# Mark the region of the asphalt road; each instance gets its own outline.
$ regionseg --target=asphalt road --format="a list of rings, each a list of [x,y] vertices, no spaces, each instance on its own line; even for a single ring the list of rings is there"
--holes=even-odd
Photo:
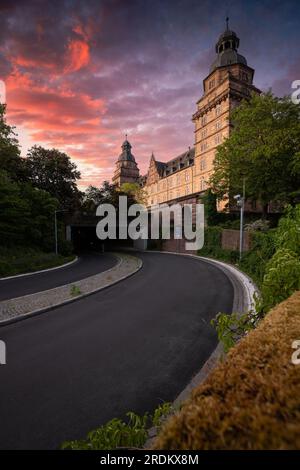
[[[209,322],[220,311],[231,312],[233,299],[233,288],[226,276],[214,266],[192,258],[146,253],[141,255],[145,264],[138,273],[124,281],[89,297],[26,320],[0,328],[0,339],[6,341],[7,353],[7,364],[0,366],[0,449],[57,449],[64,440],[82,438],[89,431],[114,417],[123,417],[127,411],[143,412],[152,410],[163,401],[173,401],[207,359],[217,344],[216,334]]]
[[[114,256],[108,253],[101,254],[91,253],[87,253],[81,255],[77,262],[68,266],[42,273],[29,275],[6,280],[0,280],[0,301],[18,297],[53,288],[66,284],[74,282],[107,270],[116,264],[117,260]]]

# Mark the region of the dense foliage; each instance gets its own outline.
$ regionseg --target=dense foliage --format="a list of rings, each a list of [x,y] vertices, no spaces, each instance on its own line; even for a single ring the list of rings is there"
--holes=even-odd
[[[300,289],[300,204],[293,208],[289,206],[284,215],[279,221],[278,228],[267,232],[256,232],[252,234],[252,249],[243,255],[243,259],[239,266],[253,278],[259,284],[261,293],[256,302],[256,313],[249,312],[242,316],[235,313],[229,316],[220,312],[212,323],[217,331],[219,339],[223,344],[226,351],[244,334],[256,325],[259,320],[273,307],[287,298],[296,291]],[[214,237],[210,236],[210,242],[214,240],[215,244],[211,243],[209,247],[210,252],[215,258],[224,259],[224,250],[220,249],[220,227],[208,229],[214,233]]]
[[[54,247],[53,232],[53,222],[54,212],[58,205],[58,201],[54,198],[46,191],[38,190],[28,183],[15,183],[5,171],[0,171],[0,210],[1,214],[0,223],[0,237],[2,244],[7,246],[18,245],[35,245],[45,250],[50,250]]]
[[[241,193],[244,178],[246,182],[246,197],[259,202],[266,213],[269,202],[294,203],[300,195],[300,107],[292,102],[288,97],[278,98],[269,93],[260,95],[253,95],[250,101],[245,101],[232,112],[231,121],[233,125],[233,131],[229,137],[222,145],[218,146],[214,164],[214,171],[210,179],[213,190],[219,198],[231,198],[234,194]]]
[[[262,298],[258,305],[258,310],[263,313],[267,311],[278,303],[290,296],[296,290],[300,289],[300,204],[293,208],[289,206],[285,215],[280,219],[278,228],[275,233],[274,243],[276,250],[266,267],[261,290],[262,294]]]
[[[5,115],[6,109],[5,105],[0,105],[0,243],[2,249],[0,259],[0,275],[7,275],[49,267],[62,263],[69,257],[73,248],[64,240],[62,223],[58,222],[59,249],[61,257],[48,253],[54,250],[54,211],[63,208],[65,204],[72,208],[74,201],[78,200],[79,194],[75,182],[79,175],[75,166],[66,155],[54,150],[46,150],[41,147],[34,147],[29,152],[28,158],[21,158],[19,144],[13,127],[7,124]],[[11,254],[13,249],[17,257]]]
[[[76,165],[71,161],[70,157],[56,149],[47,150],[40,146],[35,146],[29,150],[26,160],[26,165],[28,180],[34,187],[46,191],[59,201],[60,207],[66,209],[73,210],[79,207],[81,195],[77,187],[76,182],[80,177],[80,173],[77,169]]]

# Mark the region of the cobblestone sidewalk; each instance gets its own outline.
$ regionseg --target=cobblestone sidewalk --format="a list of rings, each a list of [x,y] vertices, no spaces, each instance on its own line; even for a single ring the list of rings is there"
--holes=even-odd
[[[40,292],[0,302],[0,324],[9,322],[15,320],[47,310],[66,303],[71,302],[98,291],[118,282],[128,277],[138,271],[142,266],[142,260],[134,256],[121,253],[114,253],[118,260],[117,264],[109,270],[103,272],[75,282]]]

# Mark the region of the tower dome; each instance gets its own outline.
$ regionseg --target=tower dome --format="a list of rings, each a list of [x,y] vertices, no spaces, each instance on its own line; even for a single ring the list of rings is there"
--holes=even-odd
[[[118,158],[118,161],[130,161],[135,162],[135,159],[131,151],[132,146],[131,145],[127,139],[127,135],[126,138],[121,147],[122,149],[122,151]]]
[[[214,71],[216,68],[229,65],[236,64],[242,64],[247,65],[247,62],[244,56],[240,55],[237,51],[240,41],[237,35],[234,31],[230,30],[228,26],[229,18],[226,18],[226,30],[221,34],[215,47],[217,57],[211,66],[210,72]]]
[[[113,178],[113,183],[120,186],[124,183],[134,183],[138,181],[139,175],[139,170],[135,160],[135,158],[131,151],[132,147],[130,143],[127,139],[127,134],[121,147],[122,151],[118,158],[116,162],[116,166]]]

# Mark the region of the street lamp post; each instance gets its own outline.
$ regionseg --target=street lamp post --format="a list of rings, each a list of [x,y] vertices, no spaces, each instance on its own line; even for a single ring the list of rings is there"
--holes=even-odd
[[[243,234],[244,236],[243,230],[243,226],[245,199],[245,177],[243,180],[243,195],[237,194],[239,195],[234,196],[235,201],[236,199],[237,204],[240,208],[240,228],[239,247],[239,258],[240,262],[242,260],[243,244]]]
[[[66,210],[60,209],[62,210],[55,210],[54,213],[54,221],[55,239],[55,254],[58,255],[58,238],[57,221],[57,213],[62,212],[67,212],[67,210]]]

